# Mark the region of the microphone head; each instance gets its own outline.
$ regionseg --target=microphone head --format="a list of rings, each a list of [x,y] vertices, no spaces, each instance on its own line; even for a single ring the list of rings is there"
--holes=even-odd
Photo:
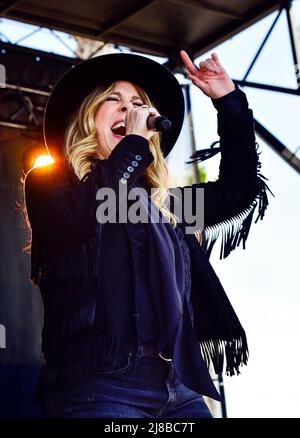
[[[160,131],[163,132],[164,132],[170,129],[172,124],[170,120],[164,117],[161,118],[164,120],[161,120],[160,125]]]
[[[170,120],[163,116],[149,116],[147,120],[147,125],[149,129],[155,129],[159,132],[165,132],[169,130],[171,128],[172,124]]]

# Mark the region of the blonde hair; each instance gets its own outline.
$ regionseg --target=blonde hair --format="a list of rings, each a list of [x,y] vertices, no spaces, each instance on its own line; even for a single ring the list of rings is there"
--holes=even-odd
[[[104,90],[100,88],[96,89],[87,96],[83,101],[78,111],[73,117],[66,130],[64,140],[64,153],[76,176],[81,180],[91,171],[91,164],[94,159],[103,159],[99,151],[99,146],[97,140],[96,128],[94,119],[99,106],[106,100],[108,96],[113,90],[118,81],[116,81]],[[169,209],[167,205],[169,196],[175,196],[169,190],[170,176],[166,162],[161,149],[159,133],[155,133],[149,141],[149,147],[154,159],[146,171],[145,174],[148,184],[156,190],[151,191],[151,198],[155,204],[174,227],[176,226],[178,218]],[[149,106],[154,106],[145,91],[140,87],[133,83],[132,85],[136,88],[144,103]]]

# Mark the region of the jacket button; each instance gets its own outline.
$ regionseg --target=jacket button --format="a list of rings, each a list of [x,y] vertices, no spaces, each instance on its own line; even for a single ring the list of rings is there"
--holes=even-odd
[[[127,183],[127,180],[125,178],[121,178],[120,182],[121,180],[121,184],[122,182],[123,184]]]
[[[128,166],[127,169],[129,172],[133,172],[134,171],[134,167],[130,166]]]
[[[130,175],[131,174],[127,172],[126,171],[123,175],[124,178],[129,179]]]
[[[136,155],[135,158],[137,161],[143,160],[142,159],[141,155]]]
[[[138,162],[134,160],[134,162],[133,160],[131,164],[133,165],[131,166],[137,167],[138,166]]]

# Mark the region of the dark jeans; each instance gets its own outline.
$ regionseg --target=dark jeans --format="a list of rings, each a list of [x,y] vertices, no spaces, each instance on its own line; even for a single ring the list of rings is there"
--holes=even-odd
[[[78,378],[63,388],[47,393],[44,398],[44,412],[47,417],[92,418],[213,418],[202,396],[186,387],[179,381],[174,369],[173,362],[164,360],[160,358],[142,358],[136,368],[135,375],[126,375],[126,369],[115,372]]]

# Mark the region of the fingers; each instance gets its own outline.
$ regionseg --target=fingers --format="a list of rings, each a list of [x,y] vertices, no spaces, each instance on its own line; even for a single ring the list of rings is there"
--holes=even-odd
[[[156,108],[145,105],[140,106],[142,107],[133,108],[128,111],[125,117],[126,132],[131,133],[136,133],[143,132],[144,135],[148,131],[154,131],[154,129],[149,129],[147,126],[147,120],[150,115],[155,117],[160,115]]]
[[[126,114],[128,121],[130,120],[132,121],[141,120],[145,121],[149,115],[148,106],[146,105],[142,105],[142,106],[130,109]]]
[[[208,87],[206,82],[203,80],[199,79],[199,77],[191,75],[190,74],[189,78],[195,86],[199,87],[203,92],[206,92]]]
[[[208,60],[202,61],[200,62],[199,66],[201,71],[209,71],[213,73],[218,73],[218,68],[214,62],[210,59],[206,59]]]
[[[149,107],[148,110],[150,115],[155,116],[160,116],[160,114],[157,110],[157,109],[153,107]]]
[[[194,65],[192,61],[186,51],[182,50],[180,52],[181,58],[186,68],[191,75],[196,75],[198,74],[200,68],[200,70],[205,71],[209,71],[215,73],[220,73],[223,69],[218,57],[217,53],[212,53],[211,58],[207,58],[205,61],[201,61],[199,65],[199,69]]]
[[[136,134],[141,135],[148,139],[150,139],[153,134],[156,131],[152,125],[150,129],[147,122],[149,116],[158,116],[160,115],[156,108],[149,106],[145,104],[140,107],[136,107],[129,110],[125,117],[126,135],[132,134]]]
[[[222,66],[219,60],[217,53],[213,52],[215,53],[212,53],[212,58],[214,62],[218,67],[222,67]]]
[[[180,52],[181,58],[186,68],[190,74],[196,74],[198,71],[197,67],[195,66],[189,56],[186,51],[182,50]]]
[[[156,116],[160,116],[160,114],[155,107],[149,107],[146,105],[142,105],[141,107],[142,109],[146,109],[147,110],[149,115]]]

